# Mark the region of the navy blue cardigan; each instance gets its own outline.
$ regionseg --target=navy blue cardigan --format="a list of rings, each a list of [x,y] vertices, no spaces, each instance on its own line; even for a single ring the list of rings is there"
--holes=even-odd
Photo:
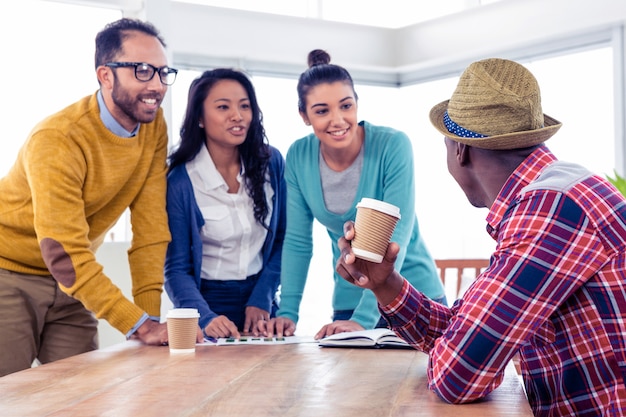
[[[165,265],[165,288],[175,308],[197,308],[200,314],[199,324],[203,329],[216,316],[200,293],[200,274],[202,258],[202,244],[200,231],[204,224],[204,220],[197,204],[185,164],[181,164],[173,169],[167,176],[167,207],[169,226],[172,238],[168,247]],[[271,311],[271,306],[279,286],[282,249],[286,225],[286,186],[284,178],[284,158],[276,148],[271,147],[271,156],[268,168],[271,186],[274,190],[272,215],[266,239],[263,246],[263,266],[256,285],[246,305],[257,307],[266,311]]]

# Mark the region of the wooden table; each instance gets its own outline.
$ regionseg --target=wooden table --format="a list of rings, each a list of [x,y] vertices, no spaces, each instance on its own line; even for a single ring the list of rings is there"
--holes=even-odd
[[[452,417],[475,416],[533,416],[514,368],[508,367],[505,382],[484,401],[462,405],[446,404],[427,388],[425,372],[427,357],[424,353],[403,349],[372,349],[320,348],[314,343],[261,346],[198,346],[194,354],[170,354],[167,347],[149,347],[130,341],[106,349],[91,352],[16,373],[0,378],[0,417],[50,416],[77,417],[100,416],[123,417],[160,416],[204,417],[208,416],[243,417],[285,416],[338,417],[425,416]]]

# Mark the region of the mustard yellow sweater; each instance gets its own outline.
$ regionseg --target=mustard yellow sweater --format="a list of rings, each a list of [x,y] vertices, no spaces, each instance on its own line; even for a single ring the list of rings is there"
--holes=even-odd
[[[166,124],[161,109],[154,122],[141,125],[138,135],[132,138],[122,138],[111,133],[101,122],[96,94],[86,97],[44,120],[34,128],[18,155],[17,161],[5,178],[0,179],[0,268],[33,275],[52,275],[64,292],[81,301],[84,306],[125,334],[133,327],[145,312],[152,316],[159,316],[163,278],[164,257],[170,237],[165,206],[167,138]],[[128,254],[131,273],[134,303],[127,299],[104,273],[94,254],[108,231],[130,206],[133,238]]]

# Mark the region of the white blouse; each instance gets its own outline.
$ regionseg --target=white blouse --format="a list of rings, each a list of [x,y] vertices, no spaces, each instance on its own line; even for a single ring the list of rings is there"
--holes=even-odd
[[[228,186],[215,166],[207,148],[203,146],[201,150],[193,160],[186,163],[186,168],[192,184],[196,201],[205,221],[201,234],[203,245],[201,278],[213,280],[244,280],[248,276],[258,273],[263,265],[262,248],[268,231],[255,220],[253,199],[248,195],[243,176],[244,167],[242,162],[242,172],[237,176],[240,186],[237,193],[228,193]],[[273,190],[268,177],[264,187],[269,210],[266,220],[271,218]]]

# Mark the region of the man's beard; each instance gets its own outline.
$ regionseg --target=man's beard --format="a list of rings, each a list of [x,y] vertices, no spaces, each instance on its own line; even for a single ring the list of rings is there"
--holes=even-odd
[[[141,98],[153,98],[157,100],[157,103],[160,103],[162,98],[157,94],[151,94],[144,97],[140,96],[135,97],[131,97],[125,89],[118,82],[114,84],[112,95],[112,99],[115,105],[128,117],[137,123],[150,123],[155,119],[157,112],[156,110],[152,112],[141,112],[138,107],[141,105]]]

